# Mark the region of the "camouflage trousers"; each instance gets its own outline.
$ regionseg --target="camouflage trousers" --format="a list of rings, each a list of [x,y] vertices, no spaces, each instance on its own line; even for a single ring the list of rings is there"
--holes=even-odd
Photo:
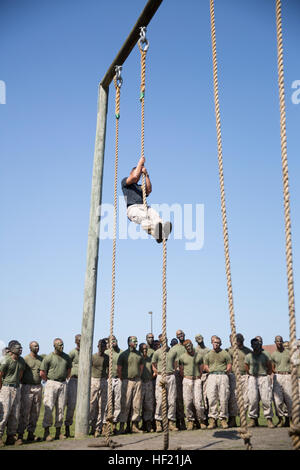
[[[65,425],[70,427],[73,423],[73,418],[76,406],[77,394],[77,389],[78,379],[75,377],[71,377],[67,384],[66,401],[66,412]]]
[[[0,391],[0,439],[4,433],[5,427],[7,427],[7,435],[15,435],[17,432],[20,410],[20,404],[21,392],[20,387],[16,388],[3,385]]]
[[[121,398],[121,406],[120,423],[126,423],[129,417],[130,410],[132,409],[132,413],[131,420],[135,422],[140,420],[141,401],[142,383],[140,378],[130,380],[128,379],[122,379]]]
[[[228,419],[228,404],[230,391],[229,390],[229,379],[227,374],[209,374],[207,381],[207,391],[206,389],[209,405],[209,410],[208,417],[215,419]],[[218,402],[219,404],[219,411],[218,408]]]
[[[21,403],[20,408],[21,408],[19,424],[18,429],[18,434],[23,434],[26,430],[33,433],[35,432],[36,426],[39,416],[41,407],[42,399],[42,385],[35,385],[23,384],[21,390]]]
[[[176,388],[176,418],[180,420],[184,420],[185,414],[184,414],[183,393],[183,386],[182,382],[183,380],[178,370],[175,372]]]
[[[176,382],[175,375],[173,374],[168,376],[167,374],[166,379],[167,400],[168,408],[168,419],[172,421],[176,421]],[[161,421],[162,419],[162,389],[160,383],[162,376],[158,374],[156,381],[155,396],[156,400],[155,419]]]
[[[44,416],[42,425],[44,428],[51,427],[53,423],[53,417],[52,413],[55,406],[55,427],[60,428],[63,423],[65,403],[66,401],[66,390],[67,386],[66,382],[61,382],[48,379],[45,386],[44,391]]]
[[[142,382],[142,390],[141,394],[142,398],[141,399],[142,419],[145,421],[152,421],[154,414],[154,393],[153,395],[154,385],[153,380],[150,380],[146,382]]]
[[[234,373],[228,374],[229,380],[229,385],[230,393],[228,405],[228,412],[230,417],[235,417],[239,415],[239,411],[237,397],[237,392],[236,377]],[[241,385],[244,403],[244,409],[247,413],[248,405],[248,376],[249,375],[245,374],[240,376]]]
[[[196,417],[199,422],[204,421],[205,417],[203,402],[202,384],[200,378],[195,380],[184,377],[183,380],[183,401],[185,406],[186,412],[186,416],[189,421],[194,421]]]
[[[107,404],[107,391],[108,387],[106,378],[93,378],[92,376],[91,380],[90,403],[90,425],[93,430],[99,430],[105,421],[105,411]]]
[[[112,377],[112,402],[113,422],[116,423],[120,420],[119,419],[121,411],[121,390],[122,384],[120,379],[115,377]],[[107,404],[105,412],[105,416],[107,416],[108,410],[108,406],[109,404],[107,400]]]
[[[207,389],[207,381],[208,375],[207,373],[203,373],[201,377],[201,381],[203,398],[204,408],[205,412],[208,412],[209,404],[208,406]]]
[[[249,418],[259,418],[259,403],[261,399],[263,410],[264,416],[268,419],[273,417],[272,402],[272,391],[270,383],[270,377],[266,375],[267,376],[259,376],[257,377],[249,375],[248,380],[248,395],[249,405],[248,412]]]
[[[282,417],[288,415],[288,417],[292,417],[292,393],[291,374],[284,375],[286,374],[274,374],[273,381],[273,396],[278,417]],[[286,412],[284,404],[286,405],[287,413]]]

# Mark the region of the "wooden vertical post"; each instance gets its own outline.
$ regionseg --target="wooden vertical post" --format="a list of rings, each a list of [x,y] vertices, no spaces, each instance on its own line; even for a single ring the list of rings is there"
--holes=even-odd
[[[87,257],[87,261],[84,292],[84,299],[81,338],[79,363],[79,367],[76,416],[75,437],[78,438],[88,435],[89,427],[90,390],[91,370],[91,360],[93,344],[94,324],[96,300],[99,242],[101,209],[103,172],[105,145],[106,126],[108,101],[108,93],[109,89],[104,87],[100,83],[98,94],[98,108],[93,170],[91,196],[90,216],[88,236]]]

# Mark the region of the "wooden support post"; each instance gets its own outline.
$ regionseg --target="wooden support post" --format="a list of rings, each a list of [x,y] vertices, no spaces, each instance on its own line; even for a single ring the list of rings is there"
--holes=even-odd
[[[97,273],[98,267],[99,236],[100,230],[100,210],[102,198],[102,188],[105,142],[107,114],[108,100],[108,88],[104,88],[100,83],[98,94],[98,108],[93,170],[89,227],[88,236],[87,259],[84,293],[84,299],[81,338],[79,364],[76,418],[75,433],[75,437],[78,438],[88,435],[89,425],[90,391],[91,369],[91,360],[93,344],[94,324],[96,301]]]

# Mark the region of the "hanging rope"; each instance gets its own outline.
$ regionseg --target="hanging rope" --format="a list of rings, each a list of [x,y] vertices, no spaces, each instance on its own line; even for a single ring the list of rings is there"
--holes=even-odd
[[[233,347],[233,368],[236,375],[237,387],[237,398],[240,416],[241,426],[239,433],[244,440],[247,450],[251,450],[252,446],[250,441],[251,435],[248,431],[241,381],[241,377],[239,368],[238,349],[236,339],[236,332],[234,310],[231,274],[228,233],[226,209],[225,190],[224,184],[223,163],[222,146],[220,111],[219,104],[218,80],[216,42],[215,20],[214,7],[214,0],[210,0],[211,31],[212,45],[214,94],[215,106],[218,153],[219,175],[221,198],[221,204],[223,228],[223,232],[227,286],[228,299],[230,316],[230,322]]]
[[[167,400],[166,377],[166,359],[167,349],[166,326],[166,301],[167,297],[166,284],[166,272],[167,254],[166,239],[163,239],[163,262],[162,289],[163,293],[162,312],[162,326],[163,344],[162,349],[163,353],[162,362],[162,372],[160,380],[160,385],[162,389],[162,411],[163,433],[163,448],[164,450],[168,449],[169,443],[169,432],[167,412]],[[145,126],[144,121],[145,92],[146,70],[146,54],[149,47],[149,43],[146,37],[146,27],[140,27],[140,38],[138,42],[138,46],[141,54],[141,83],[140,90],[141,112],[141,156],[144,157],[144,130]],[[145,176],[143,173],[142,185],[143,201],[144,209],[147,215],[146,189]]]
[[[138,45],[141,55],[141,80],[140,91],[141,113],[141,157],[144,157],[144,135],[145,121],[144,117],[145,111],[144,113],[145,107],[145,90],[146,68],[146,57],[147,51],[149,47],[149,43],[146,37],[146,28],[141,26],[140,31],[140,40],[138,41]],[[147,213],[146,188],[145,176],[143,172],[142,179],[142,185],[143,203],[145,212]]]
[[[112,288],[111,301],[110,324],[110,342],[109,359],[108,394],[108,404],[107,423],[105,430],[106,445],[112,448],[112,443],[110,436],[112,431],[111,428],[113,420],[112,391],[112,365],[113,353],[112,340],[114,328],[114,319],[115,297],[115,281],[116,249],[117,227],[117,193],[118,171],[119,135],[120,104],[120,91],[123,81],[121,75],[122,66],[115,66],[116,74],[114,77],[114,83],[116,92],[115,105],[115,116],[116,120],[115,129],[115,163],[114,186],[114,212],[113,239],[112,262]]]
[[[290,208],[289,183],[287,151],[286,124],[285,101],[284,78],[283,51],[282,25],[281,14],[281,0],[276,0],[276,16],[277,38],[278,74],[279,95],[280,109],[280,124],[281,146],[282,173],[283,181],[284,210],[285,218],[286,261],[287,275],[288,295],[289,317],[290,341],[290,352],[291,358],[295,357],[297,353],[296,334],[295,302],[294,293],[293,267],[292,246]],[[289,433],[292,438],[294,449],[300,450],[300,436],[299,413],[300,404],[299,399],[297,371],[297,365],[292,362],[291,376],[292,386],[292,421]]]
[[[166,361],[167,347],[166,324],[166,311],[167,299],[166,276],[167,254],[167,241],[164,237],[163,242],[163,265],[162,288],[162,333],[163,337],[162,356],[162,366],[161,383],[160,383],[162,390],[162,411],[163,433],[163,450],[167,450],[169,446],[169,435],[167,401],[166,374]]]

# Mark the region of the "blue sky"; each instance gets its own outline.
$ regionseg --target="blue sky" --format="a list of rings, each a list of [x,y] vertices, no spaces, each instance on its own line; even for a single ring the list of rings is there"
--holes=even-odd
[[[31,340],[39,340],[41,353],[51,352],[53,339],[58,336],[64,340],[67,353],[74,345],[74,337],[81,329],[90,196],[96,121],[98,85],[139,16],[147,1],[58,0],[2,0],[0,10],[1,79],[6,85],[6,104],[0,104],[1,142],[1,313],[0,340],[6,343],[12,338],[21,340],[25,353]],[[208,346],[211,334],[220,335],[226,348],[230,332],[223,248],[213,94],[209,2],[192,0],[165,0],[147,30],[150,46],[147,56],[145,116],[145,146],[146,164],[154,187],[148,203],[204,204],[204,246],[198,251],[185,251],[185,239],[168,241],[168,275],[167,333],[170,340],[179,327],[193,340],[196,333],[202,333]],[[215,0],[224,168],[234,301],[237,331],[244,333],[246,345],[254,335],[261,335],[266,345],[272,343],[276,334],[289,337],[285,257],[276,45],[275,2],[271,0]],[[148,311],[152,311],[155,337],[161,332],[161,248],[150,238],[146,240],[119,240],[117,246],[115,333],[124,349],[128,335],[137,335],[140,343],[151,328]],[[300,230],[299,147],[300,104],[292,103],[292,84],[300,78],[299,39],[299,1],[282,1],[287,128],[296,304],[299,293]],[[121,99],[119,174],[118,192],[121,196],[120,181],[137,162],[140,150],[140,104],[139,100],[140,54],[136,46],[124,66]],[[111,240],[101,240],[94,341],[108,335],[111,291]],[[111,85],[108,118],[102,203],[113,203],[114,143],[114,89]]]

